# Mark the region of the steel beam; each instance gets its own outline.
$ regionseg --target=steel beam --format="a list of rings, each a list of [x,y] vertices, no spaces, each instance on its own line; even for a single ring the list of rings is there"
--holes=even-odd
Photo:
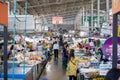
[[[65,2],[59,2],[55,3],[57,2],[49,3],[45,4],[47,3],[45,3],[41,5],[38,5],[28,6],[28,8],[33,8],[40,7],[38,8],[42,7],[46,7],[55,6],[57,5],[58,6],[63,5],[67,5],[71,4],[71,5],[75,3],[79,4],[78,3],[80,4],[78,5],[84,5],[82,4],[84,3],[79,0],[77,1],[72,0],[74,1],[69,2],[71,1]],[[91,4],[89,3],[91,2],[88,1],[84,2],[86,4]]]
[[[73,11],[75,12],[69,11],[68,12],[58,13],[57,15],[53,14],[48,14],[43,16],[45,17],[49,17],[56,16],[60,16],[64,17],[73,15],[77,15],[78,11]]]

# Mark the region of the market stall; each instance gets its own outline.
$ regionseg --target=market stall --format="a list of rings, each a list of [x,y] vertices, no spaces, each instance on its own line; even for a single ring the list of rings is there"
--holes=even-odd
[[[15,10],[14,17],[14,32],[13,37],[12,35],[13,40],[9,45],[8,43],[8,48],[7,45],[5,45],[4,54],[0,55],[0,59],[1,59],[1,55],[3,57],[4,55],[4,59],[9,60],[5,62],[4,63],[5,67],[3,67],[3,60],[1,60],[0,61],[0,80],[7,78],[9,79],[7,80],[13,80],[11,79],[18,80],[37,80],[41,74],[47,62],[47,58],[46,55],[45,51],[48,47],[49,49],[49,45],[45,45],[48,43],[42,43],[44,46],[44,50],[43,52],[39,51],[38,51],[37,47],[39,46],[36,45],[37,41],[36,44],[33,37],[33,39],[28,37],[27,38],[26,31],[26,24],[27,6],[27,2],[25,2],[25,12],[24,29],[24,34],[18,35],[16,29],[16,5],[14,7],[14,12]],[[6,40],[4,40],[3,43],[6,44],[7,44]],[[40,41],[41,39],[39,38],[36,40]],[[15,0],[14,4],[16,4],[16,2]],[[8,71],[8,76],[6,75],[7,73]],[[43,38],[42,41],[44,42]],[[35,46],[32,45],[35,44]],[[6,34],[5,37],[6,39]],[[5,48],[7,47],[7,49]],[[7,65],[8,63],[8,67]],[[7,70],[6,68],[7,66]],[[5,55],[6,54],[8,55]]]
[[[112,67],[111,61],[108,60],[107,62],[107,58],[104,58],[104,60],[101,60],[101,55],[97,52],[100,47],[103,47],[105,49],[103,45],[105,44],[107,40],[103,42],[100,42],[103,40],[92,38],[85,38],[83,39],[82,39],[78,41],[75,40],[74,43],[70,44],[69,45],[68,51],[69,50],[74,49],[75,51],[74,50],[75,57],[76,57],[78,61],[78,65],[77,67],[79,71],[79,74],[80,80],[84,80],[88,79],[89,80],[97,78],[101,80],[104,80],[104,77],[107,73]],[[103,56],[107,55],[104,52]],[[81,46],[82,44],[82,48]],[[78,44],[79,43],[81,44]]]
[[[24,68],[16,67],[15,69],[14,76],[12,72],[12,68],[10,69],[8,69],[8,80],[11,79],[15,78],[13,79],[17,80],[33,80],[32,77],[33,77],[32,74],[32,68],[26,68],[24,72],[23,69]],[[4,74],[2,72],[0,75],[0,79],[4,78]]]

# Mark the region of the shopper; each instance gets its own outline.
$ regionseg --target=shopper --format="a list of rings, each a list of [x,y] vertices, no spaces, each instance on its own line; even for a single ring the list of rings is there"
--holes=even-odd
[[[66,58],[67,62],[66,63],[68,62],[69,52],[68,48],[69,46],[67,43],[66,48]]]
[[[67,42],[65,42],[63,46],[63,52],[62,59],[62,63],[63,67],[65,67],[66,69],[67,65],[67,50],[66,45],[67,47]]]
[[[69,59],[66,72],[66,75],[69,76],[69,80],[77,80],[77,70],[78,62],[76,58],[75,59],[74,50],[73,48],[70,52]]]
[[[14,48],[14,45],[12,43],[10,49],[8,52],[7,58],[10,59],[8,58],[12,57],[12,52]]]
[[[58,54],[59,46],[56,40],[53,46],[54,54],[55,61],[57,58],[58,60]]]
[[[59,43],[62,48],[63,46],[63,38],[61,34],[60,36],[59,40],[60,38]]]
[[[29,51],[27,52],[33,52],[34,50],[33,51],[33,47],[32,43],[29,43]]]
[[[107,74],[105,78],[105,80],[120,80],[120,69],[114,68],[112,68]]]

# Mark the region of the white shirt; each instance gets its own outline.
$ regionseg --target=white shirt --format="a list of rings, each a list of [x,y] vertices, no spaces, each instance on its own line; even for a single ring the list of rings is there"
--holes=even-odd
[[[57,43],[53,45],[53,49],[59,49],[59,45]]]
[[[41,46],[38,46],[38,51],[43,51],[43,45],[39,45]]]

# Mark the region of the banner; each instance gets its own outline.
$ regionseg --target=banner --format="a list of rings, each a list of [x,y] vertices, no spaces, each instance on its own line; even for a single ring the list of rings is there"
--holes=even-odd
[[[112,37],[111,37],[107,39],[103,45],[102,48],[104,55],[107,59],[112,60],[112,55],[115,53],[112,53],[112,46],[113,48],[112,43]],[[117,54],[118,58],[118,62],[120,62],[120,37],[117,38],[118,42],[117,44],[118,44],[117,48],[118,46],[118,49],[117,52],[118,50]]]
[[[63,22],[63,17],[52,17],[52,23],[55,24],[62,24]]]
[[[112,13],[115,14],[119,12],[120,12],[120,0],[112,0]]]
[[[91,24],[91,16],[86,16],[88,17],[84,16],[84,23],[86,20],[87,17],[87,20],[89,27]],[[104,21],[104,16],[100,16],[100,25],[102,25]],[[93,18],[94,26],[97,22],[97,16],[93,16]],[[83,24],[83,19],[82,22]]]
[[[0,2],[0,24],[6,26],[8,26],[8,6],[4,3]]]

